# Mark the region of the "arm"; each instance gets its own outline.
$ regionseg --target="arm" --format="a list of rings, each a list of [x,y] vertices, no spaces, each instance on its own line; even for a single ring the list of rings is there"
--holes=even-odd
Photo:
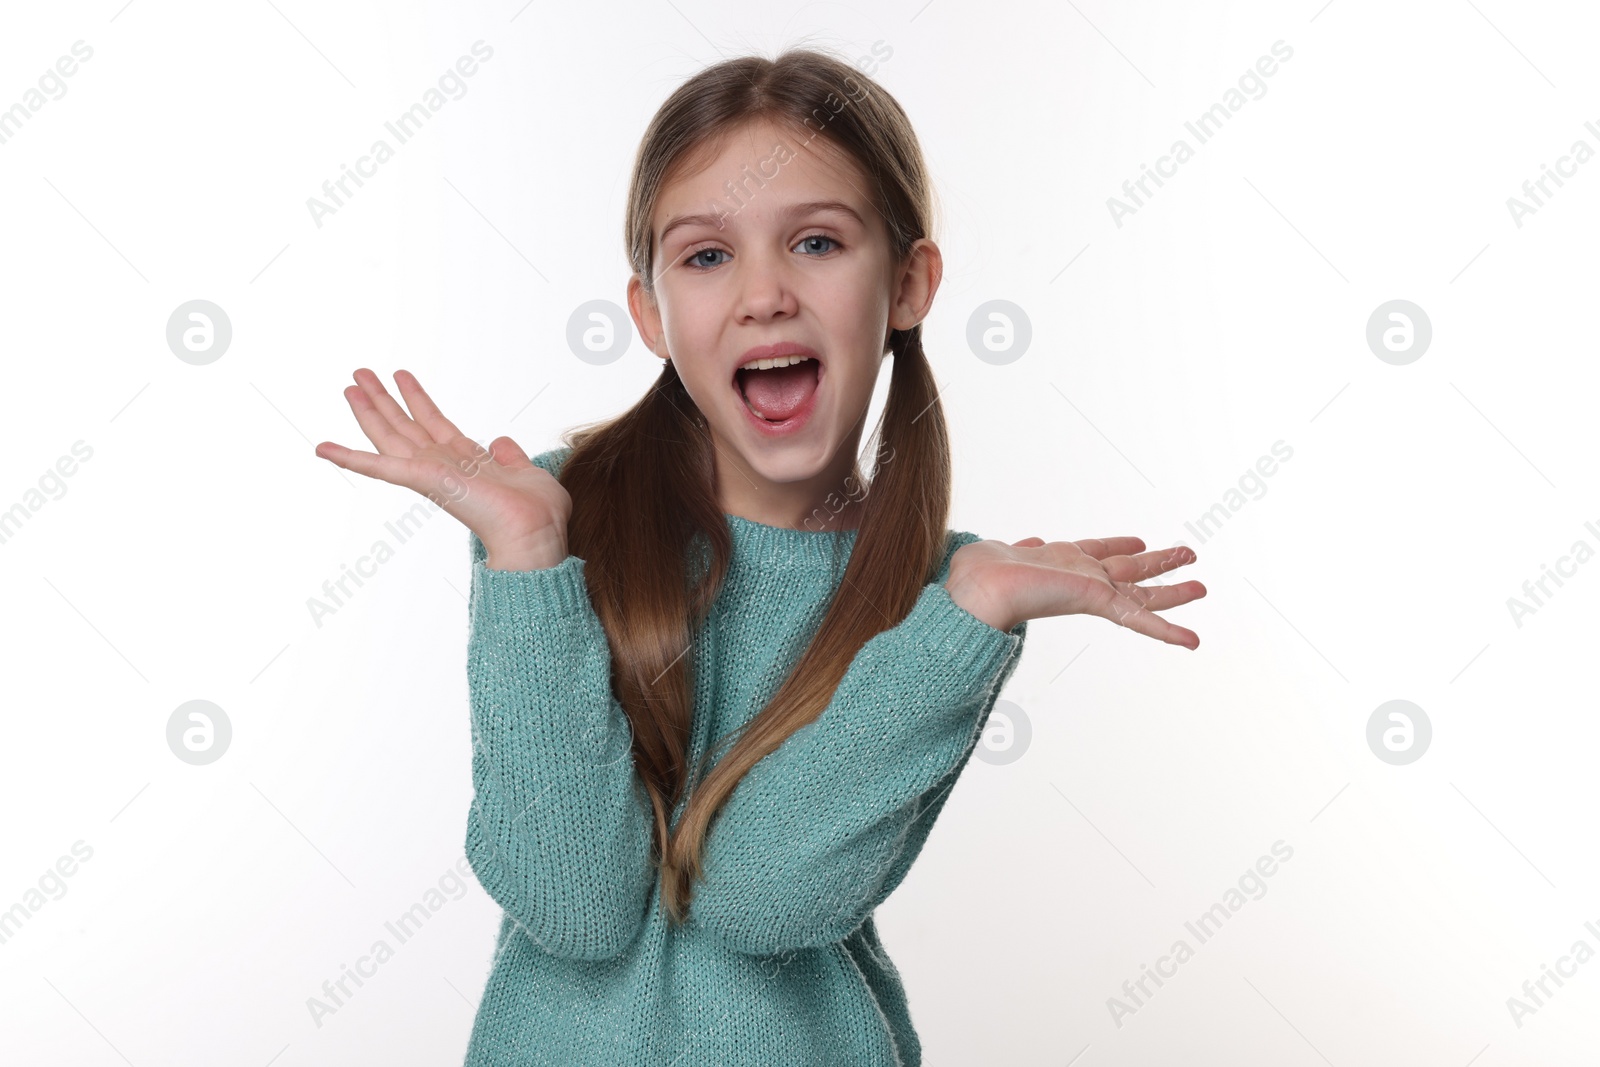
[[[582,560],[567,553],[564,534],[572,503],[556,472],[571,449],[557,449],[530,459],[510,437],[496,438],[486,450],[451,423],[408,371],[394,376],[411,411],[401,408],[369,369],[358,368],[345,396],[377,453],[354,450],[326,441],[316,447],[317,455],[345,468],[422,493],[473,531],[468,663],[474,796],[466,830],[466,856],[485,889],[545,952],[570,958],[597,959],[618,954],[636,937],[654,880],[646,808],[637,792],[626,716],[611,698],[609,647],[587,595]],[[495,549],[496,565],[490,569],[484,539]]]
[[[976,744],[999,692],[1015,668],[1026,632],[1025,621],[1009,632],[996,629],[954,603],[941,580],[927,585],[904,621],[870,639],[857,654],[824,712],[755,766],[739,784],[709,831],[704,854],[705,878],[694,887],[690,921],[738,952],[763,955],[833,943],[852,933],[903,880]]]
[[[629,720],[611,692],[609,645],[588,598],[581,558],[569,556],[557,566],[539,570],[488,569],[484,544],[473,534],[468,669],[471,708],[473,800],[466,829],[466,855],[483,888],[546,952],[566,958],[599,959],[619,955],[639,932],[656,874],[650,860],[652,816],[633,766]]]

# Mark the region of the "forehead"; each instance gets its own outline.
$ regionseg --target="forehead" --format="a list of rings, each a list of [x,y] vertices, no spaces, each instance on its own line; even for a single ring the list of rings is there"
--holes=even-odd
[[[870,229],[877,214],[867,198],[867,178],[849,154],[814,130],[785,125],[765,119],[750,122],[684,154],[666,176],[652,216],[652,228],[659,241],[665,228],[680,216],[723,212],[722,227],[782,221],[784,209],[811,201],[838,200],[852,207]]]

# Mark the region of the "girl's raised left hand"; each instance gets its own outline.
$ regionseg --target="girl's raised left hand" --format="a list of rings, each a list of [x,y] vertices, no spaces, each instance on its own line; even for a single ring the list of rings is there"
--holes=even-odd
[[[1048,543],[1034,536],[1010,545],[992,539],[964,545],[952,556],[946,587],[954,603],[998,629],[1010,630],[1023,620],[1070,614],[1094,614],[1156,639],[1194,649],[1199,645],[1198,635],[1154,613],[1203,597],[1207,591],[1199,581],[1144,587],[1133,584],[1196,561],[1196,552],[1184,546],[1146,552],[1144,542],[1135,536]]]

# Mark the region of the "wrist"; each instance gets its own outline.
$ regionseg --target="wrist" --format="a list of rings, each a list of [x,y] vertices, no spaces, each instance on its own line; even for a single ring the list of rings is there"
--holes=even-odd
[[[487,568],[495,570],[524,570],[545,569],[559,565],[567,557],[568,553],[564,531],[548,527],[539,533],[507,543],[485,543],[486,556],[485,563]]]
[[[981,586],[953,574],[945,584],[952,601],[969,614],[997,630],[1008,632],[1015,627],[1020,620],[1015,620],[1010,612],[1005,610],[1003,606],[994,603]]]

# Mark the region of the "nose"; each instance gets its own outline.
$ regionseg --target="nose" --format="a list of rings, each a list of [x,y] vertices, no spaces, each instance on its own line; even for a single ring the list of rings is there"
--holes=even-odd
[[[779,316],[793,316],[798,311],[798,300],[792,266],[784,257],[784,252],[769,251],[765,252],[747,252],[740,262],[737,317],[741,321],[764,322]]]

